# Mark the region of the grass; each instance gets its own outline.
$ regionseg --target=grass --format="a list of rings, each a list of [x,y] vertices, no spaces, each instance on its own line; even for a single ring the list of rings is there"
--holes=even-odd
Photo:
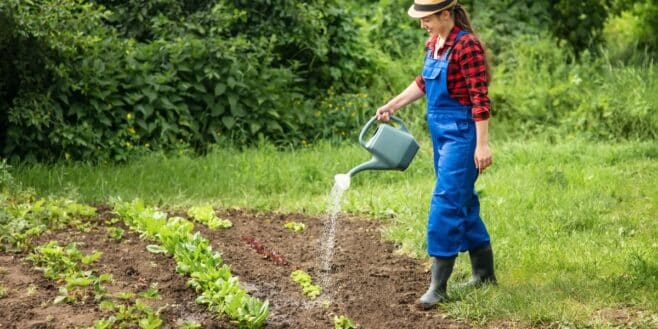
[[[658,171],[658,144],[651,142],[630,142],[617,144],[589,143],[576,139],[555,144],[538,139],[533,141],[513,141],[492,145],[495,165],[478,180],[476,187],[481,196],[482,214],[493,238],[499,287],[473,290],[450,289],[455,301],[441,307],[453,316],[479,323],[493,321],[512,321],[555,327],[658,327]],[[345,172],[370,156],[356,144],[338,146],[322,143],[302,150],[281,152],[267,145],[240,152],[225,148],[202,158],[149,156],[125,165],[90,165],[70,163],[16,167],[11,172],[17,182],[34,188],[40,194],[66,195],[88,203],[102,203],[115,196],[128,200],[138,197],[151,204],[179,207],[208,203],[221,207],[239,207],[267,211],[300,212],[321,216],[326,210],[328,196],[335,174]],[[343,211],[385,221],[384,235],[398,244],[402,252],[424,258],[426,219],[430,193],[434,184],[429,141],[421,138],[421,151],[407,172],[364,172],[354,177],[350,188],[343,196]],[[461,255],[451,282],[465,281],[470,274],[467,255]]]

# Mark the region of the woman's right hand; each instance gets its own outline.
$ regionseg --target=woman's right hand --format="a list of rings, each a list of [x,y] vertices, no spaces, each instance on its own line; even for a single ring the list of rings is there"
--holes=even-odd
[[[391,105],[387,104],[377,109],[376,116],[377,120],[385,122],[387,122],[390,120],[390,116],[392,116],[395,112],[395,110]]]

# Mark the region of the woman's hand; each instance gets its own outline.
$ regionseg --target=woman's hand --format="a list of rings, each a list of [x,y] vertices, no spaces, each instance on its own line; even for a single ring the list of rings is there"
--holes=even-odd
[[[385,104],[385,105],[377,109],[376,116],[377,120],[385,122],[387,122],[390,120],[390,116],[392,116],[395,112],[395,111],[391,105],[387,104]]]
[[[390,116],[392,116],[397,110],[402,108],[408,104],[424,96],[424,91],[419,88],[415,80],[404,90],[404,91],[389,101],[389,102],[377,109],[376,114],[377,120],[387,122],[390,120]]]
[[[477,167],[480,174],[488,167],[492,164],[492,154],[489,148],[488,144],[479,145],[479,143],[476,147],[474,156],[475,166]]]

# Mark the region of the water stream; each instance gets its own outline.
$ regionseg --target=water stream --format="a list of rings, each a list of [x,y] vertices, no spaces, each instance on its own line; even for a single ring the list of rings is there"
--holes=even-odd
[[[348,175],[338,174],[340,175],[336,175],[336,181],[331,191],[328,202],[327,213],[327,222],[323,229],[321,244],[321,267],[320,267],[322,275],[320,279],[322,289],[325,296],[328,296],[329,288],[331,285],[331,266],[334,253],[335,242],[337,227],[337,218],[341,210],[341,201],[344,191],[348,189],[350,184],[350,176]]]

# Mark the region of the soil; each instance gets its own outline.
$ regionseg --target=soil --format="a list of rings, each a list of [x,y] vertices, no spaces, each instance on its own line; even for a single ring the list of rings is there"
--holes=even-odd
[[[245,288],[253,295],[270,302],[270,314],[265,328],[334,328],[333,316],[346,315],[362,328],[472,328],[469,324],[449,318],[439,310],[421,311],[414,308],[414,303],[427,287],[429,275],[421,262],[395,253],[395,245],[380,238],[380,223],[339,215],[335,251],[327,285],[323,287],[323,294],[314,301],[302,294],[301,287],[291,280],[290,273],[297,269],[305,270],[317,284],[323,276],[320,267],[322,231],[327,222],[324,218],[293,214],[253,213],[235,209],[218,212],[219,217],[230,219],[234,225],[229,229],[211,230],[197,223],[196,228],[211,241],[214,250],[218,251]],[[175,272],[176,264],[170,256],[146,252],[147,243],[121,225],[127,232],[121,241],[109,239],[104,221],[112,216],[108,209],[102,207],[89,232],[83,232],[73,229],[46,234],[34,241],[35,246],[56,239],[61,245],[76,242],[81,251],[89,253],[95,250],[103,252],[101,260],[93,265],[98,273],[111,273],[114,280],[106,284],[109,293],[145,291],[151,284],[156,284],[162,299],[149,301],[154,308],[162,307],[163,328],[178,328],[177,322],[187,320],[197,321],[205,328],[236,328],[231,322],[195,303],[196,293],[186,286],[186,279]],[[25,258],[27,254],[0,253],[0,287],[6,287],[5,297],[0,299],[0,328],[78,328],[92,326],[94,320],[110,316],[90,299],[71,304],[53,304],[53,300],[58,294],[59,283],[47,279]],[[250,236],[285,260],[285,264],[260,254],[247,241]],[[303,232],[294,232],[283,227],[284,222],[292,220],[303,223],[307,226]]]

